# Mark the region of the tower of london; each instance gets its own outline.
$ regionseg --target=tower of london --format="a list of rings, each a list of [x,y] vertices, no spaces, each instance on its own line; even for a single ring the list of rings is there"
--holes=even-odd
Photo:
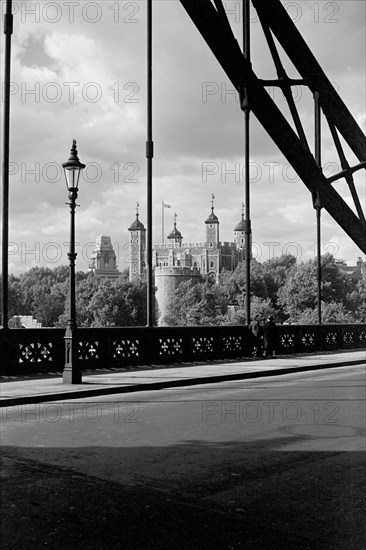
[[[156,292],[156,301],[159,311],[159,320],[163,319],[168,304],[172,301],[175,291],[181,282],[189,280],[199,281],[201,276],[207,276],[214,281],[218,281],[218,275],[223,269],[234,271],[237,266],[244,258],[245,229],[244,214],[233,230],[233,242],[220,242],[220,222],[214,211],[214,205],[212,199],[211,212],[204,221],[204,239],[200,242],[184,242],[182,234],[177,226],[177,215],[174,213],[174,222],[172,231],[167,235],[167,243],[154,244],[152,258],[154,272]],[[130,248],[129,273],[130,281],[140,278],[146,278],[147,255],[146,244],[146,230],[139,218],[138,207],[135,219],[129,227],[130,235]]]
[[[168,304],[172,302],[175,291],[181,282],[190,280],[198,282],[202,276],[209,277],[213,282],[217,282],[219,273],[224,269],[234,271],[238,264],[244,260],[245,230],[244,213],[233,231],[233,242],[220,242],[220,223],[216,214],[212,196],[211,211],[204,221],[204,239],[199,242],[184,242],[182,234],[177,226],[177,215],[174,214],[173,228],[167,236],[167,242],[160,243],[153,245],[152,258],[154,274],[154,285],[156,289],[156,305],[158,309],[160,323],[166,313]],[[147,273],[147,248],[146,229],[140,218],[138,204],[135,217],[128,229],[130,233],[129,244],[130,249],[129,260],[129,280],[146,279]],[[92,253],[89,270],[100,276],[111,278],[117,278],[120,274],[116,261],[116,256],[109,236],[102,235],[96,238],[95,248]]]

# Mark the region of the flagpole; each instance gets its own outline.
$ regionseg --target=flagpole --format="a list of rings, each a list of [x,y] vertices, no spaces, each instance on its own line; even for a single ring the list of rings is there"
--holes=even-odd
[[[164,201],[162,201],[162,243],[164,243]]]

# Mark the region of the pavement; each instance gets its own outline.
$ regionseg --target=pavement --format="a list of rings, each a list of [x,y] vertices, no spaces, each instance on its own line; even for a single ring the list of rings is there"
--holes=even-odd
[[[358,365],[366,365],[366,349],[332,352],[324,352],[313,354],[282,356],[272,359],[256,359],[248,358],[228,362],[218,361],[203,363],[184,363],[161,366],[155,365],[124,369],[97,369],[83,372],[83,384],[63,384],[62,373],[51,373],[28,376],[1,377],[0,408],[25,404],[75,399],[115,394],[157,390],[169,388],[206,384],[288,374],[320,369]]]

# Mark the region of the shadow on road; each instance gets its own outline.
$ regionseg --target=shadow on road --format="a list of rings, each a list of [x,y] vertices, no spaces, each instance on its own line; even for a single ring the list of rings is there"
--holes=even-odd
[[[362,549],[366,548],[365,507],[365,452],[288,451],[289,433],[284,432],[282,437],[271,439],[267,436],[257,443],[242,441],[212,442],[193,440],[174,445],[148,446],[141,441],[135,446],[43,447],[3,447],[1,505],[2,549],[49,547],[53,549],[135,549],[298,549]],[[291,433],[291,443],[305,435]]]

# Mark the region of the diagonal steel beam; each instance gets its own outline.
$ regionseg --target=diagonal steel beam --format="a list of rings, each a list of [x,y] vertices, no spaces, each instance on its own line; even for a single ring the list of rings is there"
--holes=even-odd
[[[311,153],[302,143],[253,71],[249,62],[245,59],[233,34],[223,23],[217,11],[210,0],[202,0],[198,3],[194,0],[179,0],[217,59],[230,80],[239,93],[245,86],[250,92],[250,106],[253,113],[290,163],[304,183],[312,193],[318,192],[323,206],[333,218],[359,247],[366,254],[366,227],[337,192],[327,181]],[[358,126],[354,123],[358,129],[356,139],[349,138],[363,159],[362,150],[362,140]],[[342,133],[340,126],[344,127],[343,118],[338,116],[337,123],[332,119]],[[329,91],[328,95],[338,104],[333,95]]]
[[[360,161],[366,160],[366,138],[359,126],[327,77],[284,7],[279,0],[253,0],[253,4],[261,21],[265,23],[271,29],[286,53],[313,93],[318,92],[320,105],[328,120],[334,124]]]

